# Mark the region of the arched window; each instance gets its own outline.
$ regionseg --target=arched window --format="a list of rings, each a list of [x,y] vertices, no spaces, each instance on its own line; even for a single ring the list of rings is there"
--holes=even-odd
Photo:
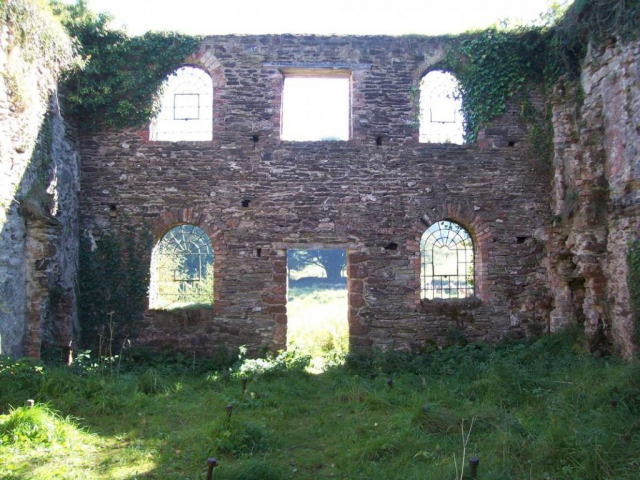
[[[453,298],[464,298],[474,295],[474,249],[472,240],[469,234],[462,226],[450,221],[439,221],[430,226],[424,233],[421,240],[421,298],[429,299],[440,298],[444,299]]]
[[[443,143],[464,144],[464,137],[462,107],[462,99],[459,82],[452,74],[442,71],[432,71],[423,77],[420,86],[420,119],[419,142],[424,143]]]
[[[214,258],[212,244],[205,232],[197,226],[189,225],[179,225],[166,233],[158,243],[152,253],[151,269],[150,308],[161,309],[172,309],[199,306],[211,306],[213,302],[214,272]]]
[[[150,127],[150,140],[157,141],[207,141],[212,139],[213,125],[213,83],[211,77],[204,71],[198,68],[184,66],[176,70],[163,84],[160,110],[156,118],[152,120]]]

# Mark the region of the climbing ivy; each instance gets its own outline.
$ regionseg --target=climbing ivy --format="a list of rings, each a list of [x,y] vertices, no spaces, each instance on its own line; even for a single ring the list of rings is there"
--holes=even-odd
[[[584,58],[589,43],[601,44],[616,36],[624,41],[637,38],[640,33],[640,0],[575,0],[573,4],[562,17],[558,19],[546,33],[546,74],[549,80],[555,80],[563,75],[576,79],[579,75],[581,62]]]
[[[640,346],[640,239],[637,239],[630,244],[630,246],[627,257],[628,267],[628,276],[627,280],[630,296],[632,311],[635,318],[635,323],[636,327],[635,334],[636,343]]]
[[[83,237],[80,244],[79,257],[78,299],[78,313],[81,330],[81,343],[84,348],[89,348],[107,353],[106,347],[111,347],[114,352],[120,349],[125,341],[134,339],[145,308],[149,285],[149,253],[151,249],[151,237],[147,230],[137,235],[133,231],[129,230],[117,235],[106,233],[94,244],[90,239]]]
[[[157,111],[156,99],[163,81],[169,75],[197,50],[200,41],[199,37],[163,32],[150,32],[138,37],[130,37],[123,31],[110,29],[110,15],[93,13],[87,8],[85,0],[78,0],[75,5],[68,5],[52,0],[53,9],[70,34],[76,41],[84,61],[84,66],[71,71],[63,83],[66,111],[85,128],[141,126],[146,123]]]
[[[453,72],[461,83],[463,112],[465,119],[465,138],[467,142],[474,142],[481,126],[490,124],[493,119],[505,113],[509,101],[520,101],[521,109],[526,108],[527,99],[524,93],[530,85],[544,88],[562,79],[576,80],[589,43],[600,44],[615,36],[626,40],[639,37],[640,29],[640,0],[577,0],[566,12],[558,10],[547,15],[543,25],[523,27],[512,29],[495,27],[459,36],[449,44],[442,67]],[[539,124],[535,127],[541,135],[548,129]],[[533,117],[529,115],[524,121],[531,123]],[[539,112],[538,117],[544,117],[544,112]]]
[[[0,27],[6,27],[11,34],[11,46],[19,46],[21,56],[28,62],[41,61],[49,70],[56,71],[69,65],[73,60],[74,53],[67,35],[47,4],[45,0],[2,0],[0,4]]]
[[[460,36],[448,50],[445,60],[446,67],[454,72],[461,84],[462,108],[465,120],[465,140],[469,143],[476,141],[479,128],[505,112],[508,101],[515,96],[521,96],[527,83],[540,83],[542,58],[540,54],[540,47],[542,36],[540,31],[532,28],[509,31],[494,27],[483,31]]]

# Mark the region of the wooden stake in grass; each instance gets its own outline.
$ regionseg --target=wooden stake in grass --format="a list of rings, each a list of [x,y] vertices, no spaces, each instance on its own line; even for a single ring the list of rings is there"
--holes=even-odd
[[[227,414],[227,425],[229,428],[231,418],[233,411],[233,404],[227,404],[225,408],[226,408]]]
[[[470,475],[472,479],[476,479],[477,477],[477,469],[480,461],[478,457],[474,457],[470,458],[469,463]]]
[[[214,468],[218,466],[218,461],[214,458],[209,458],[207,461],[207,473],[206,480],[212,480]]]
[[[33,399],[28,399],[26,402],[27,409],[28,408],[33,408],[35,403]]]
[[[389,378],[387,380],[387,384],[391,390],[392,388],[393,390],[393,383],[394,385],[393,379]]]
[[[248,380],[247,377],[243,377],[241,378],[242,388],[242,393],[240,401],[241,405],[246,395],[247,383]]]

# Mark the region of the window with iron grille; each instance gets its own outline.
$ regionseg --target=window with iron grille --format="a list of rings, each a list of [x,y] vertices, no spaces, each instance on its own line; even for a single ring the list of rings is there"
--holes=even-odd
[[[474,295],[474,251],[473,242],[469,234],[462,226],[450,221],[439,221],[430,226],[424,233],[421,240],[421,298],[432,299],[466,298]]]
[[[207,141],[212,140],[213,128],[213,83],[211,77],[201,69],[193,67],[181,67],[168,77],[163,86],[159,113],[152,121],[150,125],[150,141]]]
[[[172,309],[199,306],[211,306],[213,302],[214,272],[214,258],[212,244],[205,232],[197,226],[189,225],[180,225],[168,231],[157,244],[152,253],[150,308],[161,309]]]

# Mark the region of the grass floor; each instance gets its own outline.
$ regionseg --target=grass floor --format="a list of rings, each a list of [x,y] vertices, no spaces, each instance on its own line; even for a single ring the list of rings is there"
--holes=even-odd
[[[348,353],[349,341],[347,286],[340,288],[316,288],[312,287],[300,288],[290,288],[288,292],[287,305],[287,350],[296,350],[299,354],[311,356],[312,367],[316,371],[322,371],[327,364],[335,363],[336,359],[342,358]]]
[[[4,358],[0,362],[0,479],[205,479],[206,459],[212,455],[220,461],[213,479],[456,479],[471,455],[480,458],[479,479],[638,479],[640,468],[640,366],[611,359],[597,359],[584,352],[581,341],[565,333],[528,344],[505,344],[492,348],[482,344],[453,347],[416,356],[388,353],[350,357],[347,364],[315,376],[306,372],[304,361],[284,355],[272,360],[245,361],[217,371],[208,363],[180,358],[138,357],[110,373],[83,359],[73,367],[44,367],[25,361],[16,363]],[[23,405],[26,398],[36,399],[35,409],[9,407]],[[242,376],[247,378],[246,395],[242,394]],[[462,432],[469,437],[465,448]]]

